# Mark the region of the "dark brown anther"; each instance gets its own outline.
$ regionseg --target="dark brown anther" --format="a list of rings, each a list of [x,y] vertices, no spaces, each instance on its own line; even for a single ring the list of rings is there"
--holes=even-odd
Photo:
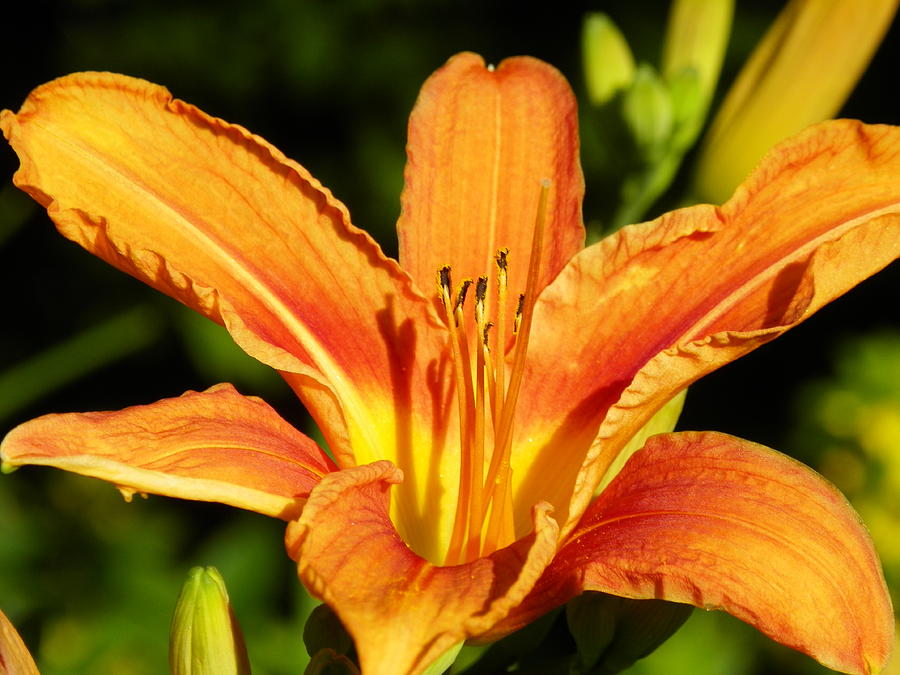
[[[488,277],[484,276],[480,276],[477,281],[476,286],[476,301],[480,303],[484,302],[486,296],[488,283]]]
[[[441,288],[448,296],[450,295],[452,286],[451,281],[451,270],[450,266],[444,266],[439,269],[439,284]]]
[[[465,279],[460,285],[457,295],[456,301],[454,307],[454,313],[463,306],[468,290],[472,283],[472,279]]]
[[[482,337],[483,345],[488,348],[488,342],[489,342],[488,338],[490,329],[494,326],[493,322],[487,322],[484,327]]]
[[[518,332],[521,322],[524,309],[525,299],[525,294],[520,294],[518,300],[517,308],[516,310],[514,322],[514,334]]]

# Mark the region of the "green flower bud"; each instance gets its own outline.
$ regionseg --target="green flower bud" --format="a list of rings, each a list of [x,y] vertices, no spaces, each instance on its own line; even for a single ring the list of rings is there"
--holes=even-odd
[[[773,145],[810,125],[835,115],[861,76],[898,9],[896,0],[871,0],[865,3],[849,0],[811,2],[792,0],[784,8],[746,62],[719,109],[706,136],[700,153],[693,191],[699,200],[721,203],[729,197],[735,188]]]
[[[241,631],[232,612],[224,582],[217,570],[212,567],[194,567],[189,573],[178,600],[171,626],[169,658],[171,675],[250,675],[250,665]]]
[[[684,76],[685,71],[691,71],[696,81],[696,94],[702,103],[697,106],[703,113],[716,87],[729,36],[733,11],[733,0],[675,0],[672,4],[668,20],[661,71],[664,78],[670,83]]]
[[[614,23],[603,13],[592,13],[585,18],[582,34],[582,46],[583,64],[589,99],[593,105],[601,105],[611,99],[618,91],[627,87],[632,81],[635,71],[634,59],[626,40]]]
[[[674,120],[672,103],[668,90],[652,67],[643,63],[638,69],[630,88],[626,93],[623,102],[623,115],[635,141],[645,159],[651,162],[658,159],[665,151],[673,130]]]

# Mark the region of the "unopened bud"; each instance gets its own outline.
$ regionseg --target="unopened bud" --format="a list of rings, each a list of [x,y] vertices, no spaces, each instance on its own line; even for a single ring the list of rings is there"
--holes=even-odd
[[[214,567],[196,567],[191,569],[179,597],[171,626],[169,658],[171,675],[250,675],[250,666],[242,634],[232,611],[223,579]]]
[[[793,0],[786,5],[747,61],[721,105],[705,138],[693,186],[696,199],[722,203],[773,145],[810,125],[835,115],[862,74],[898,8],[896,0],[870,0],[864,3],[853,0],[806,1]]]
[[[675,0],[671,6],[666,34],[661,72],[668,83],[680,77],[686,71],[692,71],[696,77],[698,92],[704,107],[712,95],[716,86],[729,37],[733,12],[733,0]]]
[[[633,56],[625,38],[609,17],[601,13],[592,13],[585,18],[582,35],[582,49],[585,78],[590,102],[595,105],[601,105],[609,100],[619,91],[629,86],[634,76],[635,66]]]
[[[652,67],[643,63],[637,70],[633,83],[625,95],[623,110],[625,120],[644,158],[651,162],[664,152],[672,132],[674,123],[672,103],[669,92]]]

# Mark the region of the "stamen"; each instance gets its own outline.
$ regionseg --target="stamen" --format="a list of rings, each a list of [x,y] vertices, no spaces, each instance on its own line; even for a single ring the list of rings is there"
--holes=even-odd
[[[458,315],[470,282],[461,284],[455,303],[451,302],[450,291],[452,286],[449,266],[443,266],[439,272],[440,297],[446,313],[447,324],[451,334],[450,343],[456,383],[459,415],[460,469],[458,497],[453,529],[445,563],[452,564],[462,562],[462,549],[467,521],[467,508],[470,502],[472,489],[470,464],[472,455],[469,451],[471,443],[471,421],[469,417],[472,384],[469,373],[468,350],[463,355],[462,346],[466,343],[461,331],[463,327]],[[480,489],[480,483],[475,489]]]
[[[457,503],[445,564],[458,564],[492,552],[513,541],[515,536],[511,458],[516,404],[522,382],[541,269],[544,231],[548,205],[550,181],[542,181],[524,294],[520,295],[512,323],[513,335],[509,382],[507,387],[505,367],[506,351],[508,272],[508,249],[501,249],[496,253],[497,277],[497,324],[487,321],[488,277],[480,276],[475,283],[474,329],[478,331],[470,347],[466,332],[474,327],[465,321],[463,310],[467,293],[473,282],[469,279],[461,281],[454,296],[450,266],[440,268],[438,276],[439,293],[448,325],[458,402],[460,457]],[[491,349],[489,334],[495,325],[497,351]],[[492,439],[487,439],[486,418],[489,413],[492,421]],[[484,474],[487,448],[491,454],[486,480]],[[474,363],[470,356],[470,348],[476,349]]]
[[[495,443],[482,503],[492,502],[491,514],[484,543],[484,550],[492,552],[501,546],[501,528],[507,501],[511,501],[510,459],[513,430],[513,417],[525,367],[525,361],[538,288],[543,246],[543,237],[547,212],[550,181],[545,179],[541,183],[541,191],[537,210],[524,297],[520,301],[521,311],[517,311],[517,317],[521,317],[517,322],[515,351],[509,385],[506,394],[499,426],[495,430]]]
[[[489,345],[489,331],[494,326],[494,322],[486,322],[482,336],[482,349],[484,357],[488,392],[491,405],[492,423],[495,427],[499,422],[501,409],[498,406],[498,397],[502,396],[502,385],[498,390],[497,381],[497,377],[491,352]]]

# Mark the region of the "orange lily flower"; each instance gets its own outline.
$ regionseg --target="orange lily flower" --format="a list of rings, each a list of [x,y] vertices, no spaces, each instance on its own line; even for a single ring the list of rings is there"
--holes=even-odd
[[[321,428],[335,461],[262,402],[225,385],[122,411],[42,416],[11,431],[0,448],[5,466],[42,463],[109,480],[122,489],[231,504],[288,520],[286,544],[309,591],[332,606],[354,638],[364,674],[417,673],[461,641],[499,638],[585,590],[721,608],[835,669],[868,674],[886,663],[893,636],[893,615],[877,557],[861,523],[841,495],[814,472],[772,450],[716,432],[654,435],[610,481],[605,474],[637,434],[691,382],[778,336],[900,256],[900,129],[843,121],[824,123],[775,148],[725,205],[683,208],[584,248],[575,99],[562,75],[543,62],[520,56],[491,69],[474,54],[459,54],[426,81],[410,120],[406,184],[399,223],[399,263],[386,257],[367,234],[351,225],[346,208],[300,166],[259,137],[175,99],[162,87],[119,75],[90,73],[67,76],[34,90],[18,114],[3,112],[0,127],[22,161],[14,182],[42,204],[63,234],[111,263],[224,325],[247,352],[282,372]],[[477,280],[466,301],[462,279]]]

